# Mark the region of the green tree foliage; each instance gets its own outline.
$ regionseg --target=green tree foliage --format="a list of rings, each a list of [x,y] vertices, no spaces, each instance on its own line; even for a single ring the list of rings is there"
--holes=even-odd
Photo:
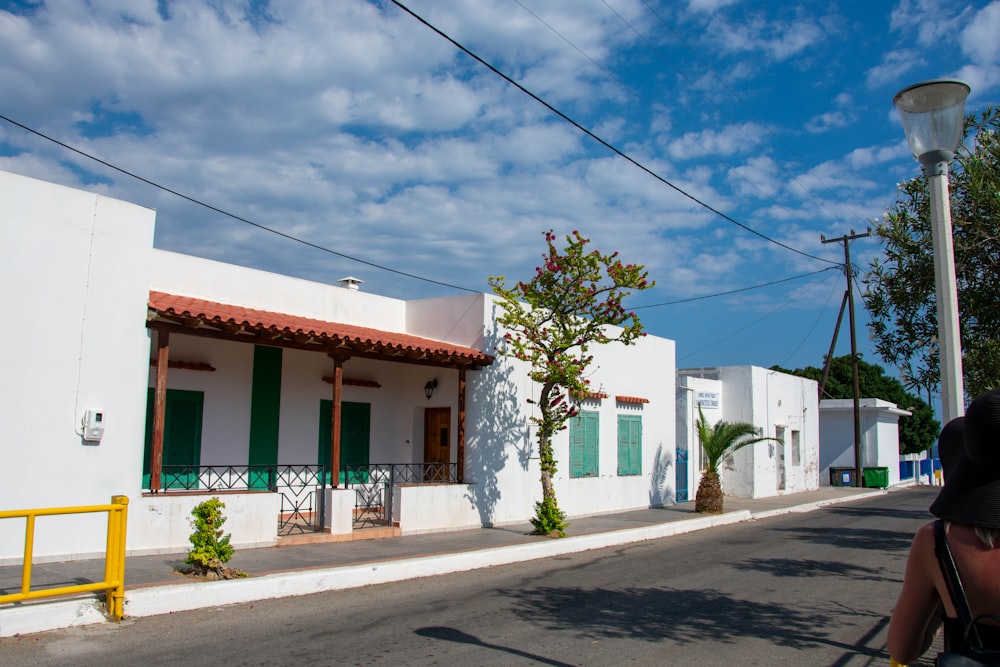
[[[638,316],[622,307],[622,301],[634,291],[652,288],[643,265],[623,264],[616,253],[606,254],[585,248],[590,241],[576,231],[566,237],[567,246],[561,252],[555,244],[558,237],[550,230],[544,234],[548,249],[532,280],[507,287],[504,276],[491,276],[489,282],[503,309],[497,322],[507,330],[500,353],[530,364],[529,378],[540,386],[536,411],[529,419],[536,425],[541,472],[542,500],[535,505],[536,514],[532,521],[536,534],[563,536],[565,532],[565,514],[559,509],[553,485],[557,464],[553,452],[552,437],[567,426],[567,421],[577,414],[576,400],[590,392],[586,372],[592,360],[591,346],[618,342],[628,345],[644,334]]]
[[[964,141],[955,154],[949,176],[965,387],[967,394],[973,397],[1000,385],[1000,299],[996,298],[1000,264],[1000,108],[989,106],[982,113],[966,118]],[[908,388],[926,391],[939,387],[940,377],[937,343],[937,319],[930,211],[926,179],[920,175],[900,185],[899,198],[873,230],[883,245],[884,258],[872,259],[865,280],[864,300],[871,315],[870,328],[881,358],[899,369]]]
[[[900,381],[887,375],[882,367],[859,359],[859,385],[861,398],[877,398],[895,403],[899,407],[911,412],[912,416],[901,418],[899,422],[900,453],[918,453],[930,448],[935,443],[940,430],[940,424],[934,417],[933,410],[927,402],[908,391]],[[833,358],[823,398],[840,399],[853,399],[853,376],[850,355]],[[822,369],[811,366],[790,371],[774,365],[775,370],[819,381],[822,377]]]
[[[768,440],[777,440],[770,437],[758,436],[756,427],[752,424],[744,422],[732,422],[720,421],[710,427],[699,405],[699,417],[696,423],[696,427],[703,452],[705,467],[696,493],[695,510],[702,513],[722,513],[724,508],[724,498],[719,471],[719,467],[723,459],[746,446]]]

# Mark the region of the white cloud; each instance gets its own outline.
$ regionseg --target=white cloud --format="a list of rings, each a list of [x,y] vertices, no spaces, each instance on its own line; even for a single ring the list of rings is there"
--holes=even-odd
[[[776,61],[783,61],[803,53],[808,49],[818,47],[826,38],[825,32],[815,19],[798,17],[790,20],[776,20],[758,15],[749,15],[738,20],[732,20],[721,15],[715,15],[708,25],[708,32],[717,47],[731,53],[761,53]]]
[[[772,197],[780,190],[781,176],[778,166],[770,156],[762,156],[748,160],[745,164],[729,170],[728,175],[730,182],[739,194],[759,198],[767,198]]]
[[[886,84],[896,82],[902,79],[905,74],[925,64],[925,60],[920,52],[909,49],[902,49],[884,53],[880,64],[869,69],[865,74],[866,85],[870,88],[878,88]]]
[[[807,132],[815,134],[826,132],[836,128],[844,127],[854,120],[843,111],[837,110],[824,113],[814,117],[807,122],[805,127]]]
[[[892,10],[890,17],[890,29],[909,35],[915,35],[918,44],[923,47],[940,48],[942,43],[952,41],[961,28],[962,23],[968,18],[971,10],[968,6],[962,7],[952,3],[943,3],[936,0],[900,0],[899,4]]]
[[[1000,1],[994,1],[976,14],[961,33],[960,40],[963,52],[973,61],[960,71],[959,77],[969,82],[976,95],[1000,85]]]
[[[756,144],[766,132],[764,126],[750,122],[737,125],[730,125],[718,130],[710,128],[699,132],[688,132],[681,138],[670,142],[668,149],[671,156],[676,159],[689,159],[701,157],[712,154],[726,156],[753,150]]]
[[[695,12],[702,12],[709,13],[714,12],[724,7],[735,4],[741,0],[689,0],[688,5],[689,10]]]

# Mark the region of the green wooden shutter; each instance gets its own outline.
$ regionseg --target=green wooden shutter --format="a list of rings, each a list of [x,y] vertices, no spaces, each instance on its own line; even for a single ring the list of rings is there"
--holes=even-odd
[[[598,412],[586,412],[582,414],[584,422],[584,435],[585,439],[584,448],[584,476],[597,476],[599,472],[599,452],[598,429]]]
[[[282,364],[282,348],[254,346],[252,378],[249,446],[248,463],[252,466],[265,466],[276,465],[278,459],[280,405]],[[250,488],[268,488],[268,473],[259,468],[250,474]]]
[[[631,427],[630,423],[627,417],[618,415],[618,436],[617,440],[618,470],[618,475],[626,475],[630,474],[629,438]]]
[[[341,465],[361,466],[370,464],[370,439],[371,403],[341,402]],[[330,473],[332,413],[332,400],[322,399],[320,405],[320,416],[318,450],[318,463],[327,467],[327,482],[331,480]],[[367,473],[360,472],[354,475],[352,482],[367,482]],[[344,483],[344,473],[340,471],[340,483]]]
[[[597,476],[599,469],[598,412],[581,412],[570,421],[570,461],[569,465],[570,477],[578,477]]]
[[[642,429],[641,416],[631,415],[619,415],[618,420],[618,475],[641,475],[641,451]]]
[[[170,473],[170,478],[165,474],[161,474],[161,488],[173,487],[193,488],[198,472],[196,468],[200,463],[201,438],[203,414],[204,392],[198,391],[168,389],[166,395],[163,450],[161,463],[165,466],[192,466],[191,471],[181,471],[175,468]],[[155,388],[148,388],[143,470],[143,489],[149,489],[151,464],[153,417]]]
[[[570,420],[570,438],[569,467],[570,477],[580,477],[584,475],[584,429],[583,425],[582,414],[579,414]]]

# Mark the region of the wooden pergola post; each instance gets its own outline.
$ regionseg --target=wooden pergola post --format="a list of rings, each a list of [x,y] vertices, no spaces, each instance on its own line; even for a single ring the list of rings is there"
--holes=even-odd
[[[169,360],[169,332],[162,330],[157,330],[157,360],[155,382],[153,410],[152,449],[151,453],[149,490],[153,493],[159,492],[161,488],[161,481],[167,386],[167,380]]]
[[[466,370],[465,366],[461,366],[458,370],[458,389],[457,444],[457,479],[458,483],[464,483],[465,451],[465,432],[466,410]]]
[[[330,458],[331,472],[331,484],[332,488],[338,488],[339,482],[341,443],[341,411],[343,376],[343,358],[334,355],[330,355],[334,362],[334,370],[332,387],[332,414],[331,437],[331,454]]]

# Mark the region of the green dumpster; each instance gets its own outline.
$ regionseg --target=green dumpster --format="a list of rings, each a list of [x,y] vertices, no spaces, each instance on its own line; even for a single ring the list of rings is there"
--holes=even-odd
[[[887,488],[889,484],[888,481],[888,467],[869,467],[863,469],[863,486],[870,488]]]

